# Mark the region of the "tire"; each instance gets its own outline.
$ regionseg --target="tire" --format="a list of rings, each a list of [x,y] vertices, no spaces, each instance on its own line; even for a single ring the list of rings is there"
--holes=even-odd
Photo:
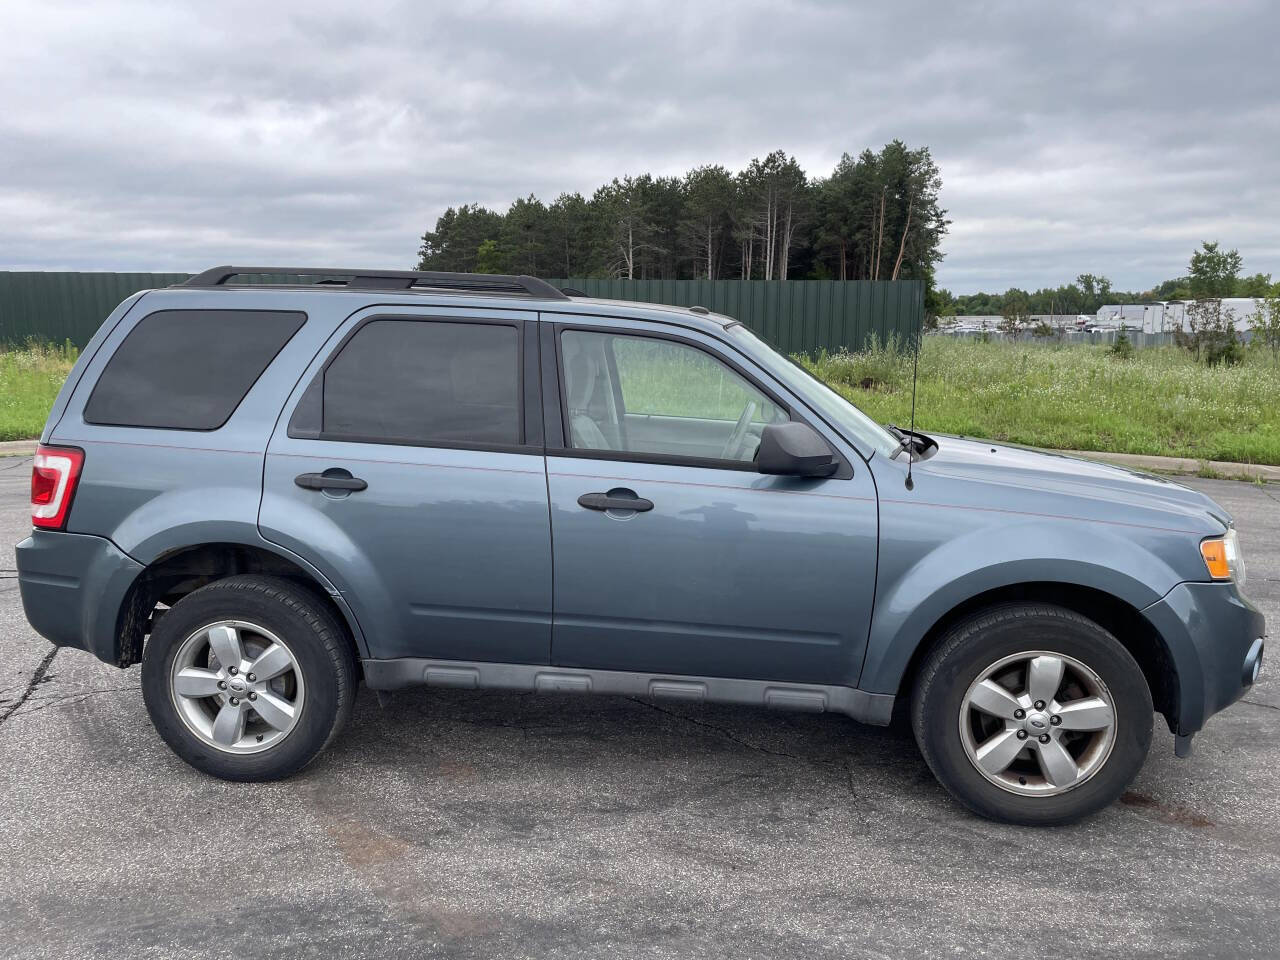
[[[355,655],[345,630],[309,589],[280,578],[244,574],[217,581],[186,595],[159,618],[143,653],[142,672],[143,698],[158,734],[183,761],[210,775],[230,781],[270,781],[292,776],[313,760],[341,730],[352,712],[356,687]],[[243,656],[238,667],[220,662],[217,649],[231,662],[237,649]],[[260,667],[264,680],[251,671],[256,662]]]
[[[1023,825],[1046,826],[1070,823],[1094,813],[1116,800],[1141,768],[1151,743],[1153,710],[1151,695],[1140,666],[1112,634],[1087,618],[1065,608],[1044,604],[1011,604],[990,608],[951,627],[920,667],[910,704],[913,732],[927,765],[951,795],[970,810],[990,819]],[[1029,694],[1052,683],[1055,661],[1064,665],[1058,693],[1039,710]],[[1022,719],[1011,713],[999,690],[973,687],[985,678],[1019,701]],[[1076,781],[1062,761],[1064,751],[1075,764]],[[1014,749],[1019,751],[1006,769],[995,770]],[[981,771],[978,758],[985,751],[984,761],[990,772]]]

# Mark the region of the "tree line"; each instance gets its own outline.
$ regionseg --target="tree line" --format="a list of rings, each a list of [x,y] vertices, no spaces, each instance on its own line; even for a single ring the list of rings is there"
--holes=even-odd
[[[877,152],[865,149],[856,157],[846,153],[827,177],[809,176],[794,158],[779,149],[735,172],[719,165],[701,166],[681,176],[638,175],[616,178],[590,195],[563,193],[549,204],[532,195],[514,201],[504,213],[474,203],[448,208],[422,237],[417,269],[544,276],[682,279],[924,279],[931,286],[935,266],[942,258],[940,244],[950,222],[938,202],[942,179],[927,147],[912,149],[896,139]]]
[[[1243,259],[1236,249],[1224,250],[1217,241],[1205,241],[1192,253],[1186,275],[1167,280],[1148,290],[1139,292],[1114,290],[1108,277],[1085,273],[1079,275],[1075,282],[1031,292],[1015,287],[1001,293],[979,293],[955,296],[943,289],[931,291],[928,313],[935,317],[975,315],[1011,316],[1042,314],[1092,314],[1106,304],[1135,303],[1157,301],[1218,299],[1236,297],[1280,297],[1280,283],[1273,284],[1269,274],[1242,275]]]

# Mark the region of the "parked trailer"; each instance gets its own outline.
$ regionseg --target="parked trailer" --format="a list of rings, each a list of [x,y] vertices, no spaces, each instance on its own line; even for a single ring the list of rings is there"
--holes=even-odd
[[[1117,329],[1122,325],[1129,330],[1147,333],[1172,333],[1176,330],[1188,330],[1188,311],[1196,301],[1159,301],[1143,304],[1111,304],[1102,306],[1088,327],[1092,329],[1105,330]],[[1259,301],[1255,298],[1223,298],[1221,302],[1224,313],[1230,311],[1236,331],[1242,333],[1250,331]]]

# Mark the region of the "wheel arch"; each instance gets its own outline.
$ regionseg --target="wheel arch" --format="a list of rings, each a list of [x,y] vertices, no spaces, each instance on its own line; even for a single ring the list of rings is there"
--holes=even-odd
[[[1048,603],[1063,607],[1091,620],[1111,633],[1134,658],[1143,672],[1156,710],[1164,716],[1171,730],[1175,728],[1180,705],[1177,665],[1165,640],[1136,606],[1116,595],[1092,586],[1050,581],[1035,581],[1003,585],[971,596],[954,605],[932,623],[915,646],[900,676],[896,693],[909,700],[914,683],[924,662],[953,626],[983,611],[997,606],[1020,603]]]
[[[116,665],[124,667],[140,662],[144,642],[158,618],[157,610],[160,605],[170,606],[191,592],[215,581],[242,574],[260,574],[281,577],[304,588],[323,604],[345,629],[357,660],[368,655],[364,637],[354,614],[340,594],[322,575],[303,560],[264,541],[254,543],[219,541],[172,548],[159,555],[144,567],[127,590],[119,610],[116,627]]]

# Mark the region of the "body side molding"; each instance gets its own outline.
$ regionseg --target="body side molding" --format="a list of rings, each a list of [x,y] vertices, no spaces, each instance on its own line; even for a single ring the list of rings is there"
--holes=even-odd
[[[864,723],[884,726],[889,724],[895,697],[842,686],[560,667],[541,665],[438,660],[425,658],[362,659],[362,665],[367,686],[377,690],[392,690],[418,685],[542,692],[573,692],[641,696],[688,701],[705,701],[843,714]]]

